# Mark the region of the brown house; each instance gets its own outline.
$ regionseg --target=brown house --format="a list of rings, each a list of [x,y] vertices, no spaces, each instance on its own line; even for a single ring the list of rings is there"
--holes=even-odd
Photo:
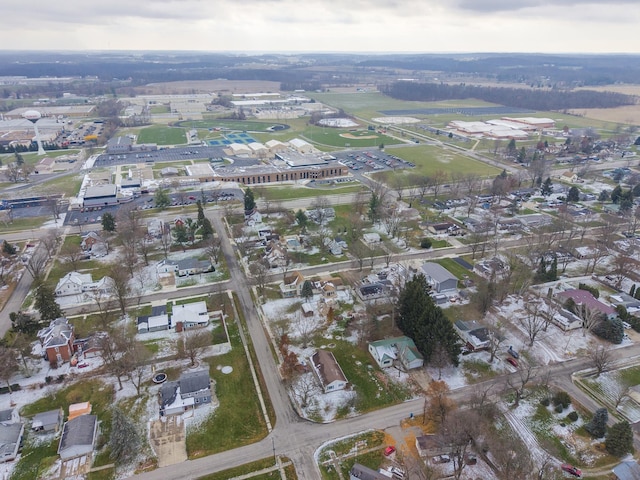
[[[73,325],[69,323],[66,318],[60,317],[50,322],[49,326],[40,330],[37,335],[45,352],[44,358],[54,365],[59,365],[70,360],[74,353],[74,336]]]

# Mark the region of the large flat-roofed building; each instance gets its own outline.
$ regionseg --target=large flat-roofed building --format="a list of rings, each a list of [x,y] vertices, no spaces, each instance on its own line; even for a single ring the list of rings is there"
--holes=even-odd
[[[67,105],[53,106],[47,105],[49,106],[38,106],[37,109],[43,117],[52,117],[61,115],[65,117],[89,117],[95,109],[95,105]],[[21,107],[12,110],[4,114],[4,119],[19,119],[23,118],[23,114],[28,111],[33,109],[33,107]]]
[[[214,168],[214,180],[226,182],[235,182],[247,185],[265,183],[275,183],[306,180],[326,179],[331,178],[343,177],[348,175],[348,168],[338,162],[327,162],[325,161],[320,164],[296,167],[265,165],[259,165],[244,167],[224,167]]]
[[[184,166],[188,176],[198,178],[200,182],[209,182],[214,180],[214,171],[210,165],[205,163],[201,163],[197,164]]]
[[[88,187],[87,188],[84,196],[83,207],[101,206],[114,205],[118,203],[117,192],[117,187],[113,184],[109,184],[105,185],[100,185]]]
[[[106,151],[110,154],[114,154],[125,153],[131,151],[132,147],[132,141],[130,137],[126,136],[117,136],[119,137],[112,138],[108,141]]]

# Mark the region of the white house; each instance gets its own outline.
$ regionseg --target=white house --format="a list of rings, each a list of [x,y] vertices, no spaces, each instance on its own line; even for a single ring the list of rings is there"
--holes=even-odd
[[[381,368],[390,367],[397,359],[406,369],[421,368],[424,364],[424,358],[417,349],[412,339],[405,336],[397,337],[370,342],[368,348],[369,352],[376,362]]]
[[[172,324],[179,328],[187,329],[197,327],[203,327],[209,324],[209,316],[205,300],[198,302],[184,304],[178,305],[174,305],[172,309],[171,320]],[[181,327],[177,326],[181,323]]]
[[[426,262],[421,267],[422,272],[425,276],[427,281],[437,293],[440,293],[450,291],[454,291],[457,289],[458,279],[445,268],[439,264],[431,262]]]
[[[90,292],[110,293],[113,289],[113,280],[109,277],[104,277],[98,281],[94,282],[90,273],[84,274],[74,271],[68,273],[60,279],[55,289],[55,295],[58,296],[77,295]]]
[[[337,361],[331,352],[318,349],[310,358],[311,363],[314,372],[319,380],[325,394],[326,393],[345,389],[348,384],[348,381]]]

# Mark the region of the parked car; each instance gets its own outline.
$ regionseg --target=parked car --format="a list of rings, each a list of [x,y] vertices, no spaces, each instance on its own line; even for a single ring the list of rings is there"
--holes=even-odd
[[[576,477],[581,477],[581,470],[569,464],[562,464],[561,467],[562,471],[566,472]]]
[[[519,354],[518,352],[514,350],[512,346],[509,346],[508,352],[513,358],[518,359],[519,359]]]
[[[451,461],[451,457],[450,459],[449,455],[439,455],[432,458],[432,463],[437,464],[448,463]]]
[[[518,367],[518,363],[517,362],[514,358],[510,357],[506,358],[506,361],[513,366],[517,368]]]
[[[405,478],[405,471],[402,469],[398,467],[394,466],[389,466],[388,470],[393,476],[401,480]]]
[[[387,456],[389,456],[396,452],[396,448],[393,446],[387,446],[384,451],[384,455]]]

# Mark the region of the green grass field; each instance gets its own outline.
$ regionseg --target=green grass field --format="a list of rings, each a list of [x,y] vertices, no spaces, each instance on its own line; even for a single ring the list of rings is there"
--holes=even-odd
[[[493,176],[499,174],[500,170],[479,161],[466,157],[455,152],[443,150],[439,147],[433,146],[422,145],[413,147],[401,147],[390,149],[389,153],[391,153],[407,161],[415,163],[416,167],[412,169],[404,169],[400,171],[393,172],[387,171],[383,172],[373,173],[372,176],[388,181],[395,175],[401,175],[407,177],[407,185],[411,184],[411,180],[421,176],[431,176],[437,171],[442,171],[449,175],[453,172],[457,172],[472,173],[484,177]]]
[[[65,155],[71,155],[76,154],[81,150],[77,149],[63,149],[59,150],[46,151],[46,155],[38,155],[37,152],[25,152],[19,153],[22,157],[26,164],[34,165],[39,162],[42,158],[47,157],[54,158],[59,157]],[[11,153],[9,154],[4,154],[0,155],[0,159],[4,165],[5,164],[15,161],[15,154]]]
[[[321,147],[323,146],[341,148],[354,148],[377,147],[381,144],[388,145],[402,144],[402,141],[386,135],[360,128],[356,129],[336,128],[309,126],[300,135],[310,142]],[[359,137],[361,138],[347,138],[343,135]]]
[[[326,195],[331,195],[352,193],[356,193],[362,191],[366,191],[365,187],[358,183],[354,183],[349,185],[337,185],[333,187],[329,186],[321,188],[293,187],[284,188],[280,187],[258,188],[253,189],[257,198],[264,198],[273,201],[278,201],[314,197]]]
[[[187,143],[186,132],[185,128],[173,127],[157,126],[153,125],[142,129],[139,133],[137,143],[154,143],[160,145],[179,145]]]
[[[197,128],[201,129],[218,128],[222,128],[232,130],[252,132],[252,131],[263,132],[268,132],[267,129],[277,124],[286,122],[270,121],[261,122],[261,121],[220,119],[207,119],[209,120],[185,121],[177,122],[174,125],[186,128]]]

